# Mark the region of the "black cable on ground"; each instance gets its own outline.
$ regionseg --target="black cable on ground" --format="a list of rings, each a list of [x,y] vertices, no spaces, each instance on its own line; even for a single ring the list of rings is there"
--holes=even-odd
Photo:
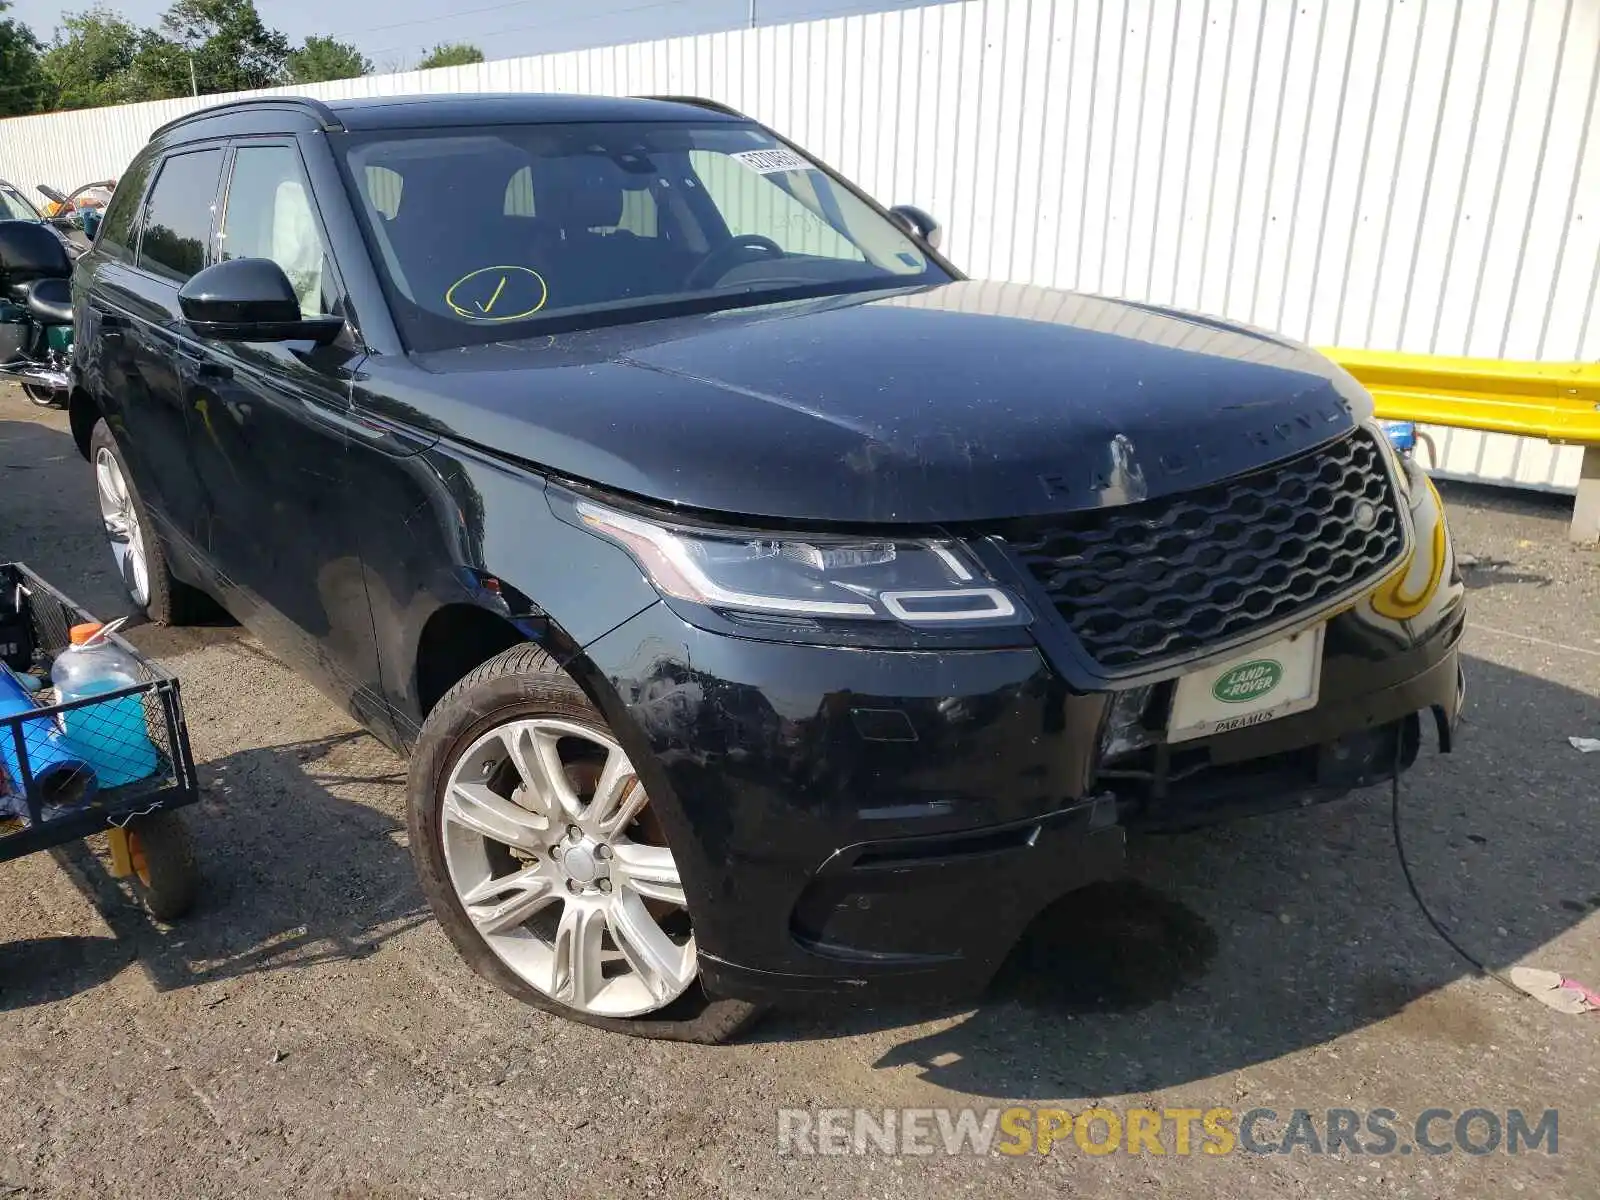
[[[1460,957],[1481,974],[1494,980],[1521,998],[1528,998],[1528,994],[1508,978],[1463,947],[1430,910],[1419,889],[1410,868],[1403,842],[1400,817],[1400,790],[1404,736],[1403,728],[1397,732],[1397,745],[1392,778],[1391,815],[1394,842],[1401,871],[1411,895],[1425,919],[1441,939]]]

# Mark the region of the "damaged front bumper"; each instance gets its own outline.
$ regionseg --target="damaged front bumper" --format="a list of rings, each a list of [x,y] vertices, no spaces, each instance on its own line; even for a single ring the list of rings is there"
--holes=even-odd
[[[983,987],[1037,911],[1070,891],[1122,871],[1126,831],[1181,827],[1323,799],[1381,780],[1416,757],[1424,715],[1448,744],[1461,703],[1460,618],[1383,663],[1355,652],[1358,618],[1346,612],[1329,624],[1322,699],[1315,709],[1268,724],[1191,742],[1140,777],[1125,757],[1118,768],[1101,762],[1114,695],[1073,693],[1034,648],[934,654],[793,646],[709,636],[657,605],[589,649],[613,721],[646,783],[679,860],[708,988],[720,994],[767,1002],[822,993],[871,1001],[969,994]]]

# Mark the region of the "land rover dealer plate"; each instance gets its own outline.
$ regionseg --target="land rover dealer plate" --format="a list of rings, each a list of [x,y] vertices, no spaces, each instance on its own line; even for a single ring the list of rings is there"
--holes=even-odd
[[[1319,692],[1324,626],[1319,624],[1294,636],[1180,678],[1175,689],[1168,726],[1167,741],[1177,742],[1256,725],[1315,707]]]

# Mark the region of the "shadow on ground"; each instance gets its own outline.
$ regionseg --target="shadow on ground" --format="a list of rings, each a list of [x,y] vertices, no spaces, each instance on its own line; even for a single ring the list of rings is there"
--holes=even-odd
[[[195,910],[180,922],[165,926],[148,917],[127,886],[109,877],[104,847],[76,841],[50,852],[103,916],[113,931],[112,938],[58,938],[0,945],[0,1013],[65,998],[109,979],[134,962],[156,989],[164,991],[362,957],[429,917],[417,887],[399,821],[359,800],[362,789],[394,787],[403,766],[365,734],[350,734],[240,753],[200,767],[203,803],[181,811],[194,839],[204,881]]]
[[[0,1014],[65,999],[109,980],[134,960],[134,949],[117,937],[61,935],[0,944]]]
[[[1461,573],[1463,581],[1469,590],[1517,584],[1525,584],[1541,588],[1549,587],[1553,581],[1548,574],[1520,570],[1509,560],[1490,557],[1481,557],[1461,565]]]
[[[1561,532],[1571,520],[1574,499],[1570,493],[1509,488],[1495,485],[1456,480],[1435,479],[1435,486],[1448,508],[1454,510],[1467,506],[1513,516],[1531,517],[1550,521],[1555,532]]]
[[[361,790],[403,783],[403,765],[366,734],[349,733],[318,740],[243,752],[200,766],[203,805],[184,810],[205,880],[196,909],[179,923],[165,927],[150,919],[125,888],[106,873],[104,857],[78,842],[54,852],[79,887],[94,901],[121,942],[131,947],[155,987],[164,990],[366,956],[392,937],[428,919],[398,820],[360,801]]]

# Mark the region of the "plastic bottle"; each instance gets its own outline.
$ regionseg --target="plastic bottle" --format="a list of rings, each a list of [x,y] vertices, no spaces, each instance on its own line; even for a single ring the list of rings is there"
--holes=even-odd
[[[77,754],[93,767],[102,788],[118,787],[153,775],[157,764],[156,751],[148,732],[144,708],[144,693],[105,701],[62,713],[65,735]],[[137,661],[107,636],[112,629],[93,622],[74,626],[70,631],[71,645],[57,656],[50,672],[60,705],[141,684]]]

